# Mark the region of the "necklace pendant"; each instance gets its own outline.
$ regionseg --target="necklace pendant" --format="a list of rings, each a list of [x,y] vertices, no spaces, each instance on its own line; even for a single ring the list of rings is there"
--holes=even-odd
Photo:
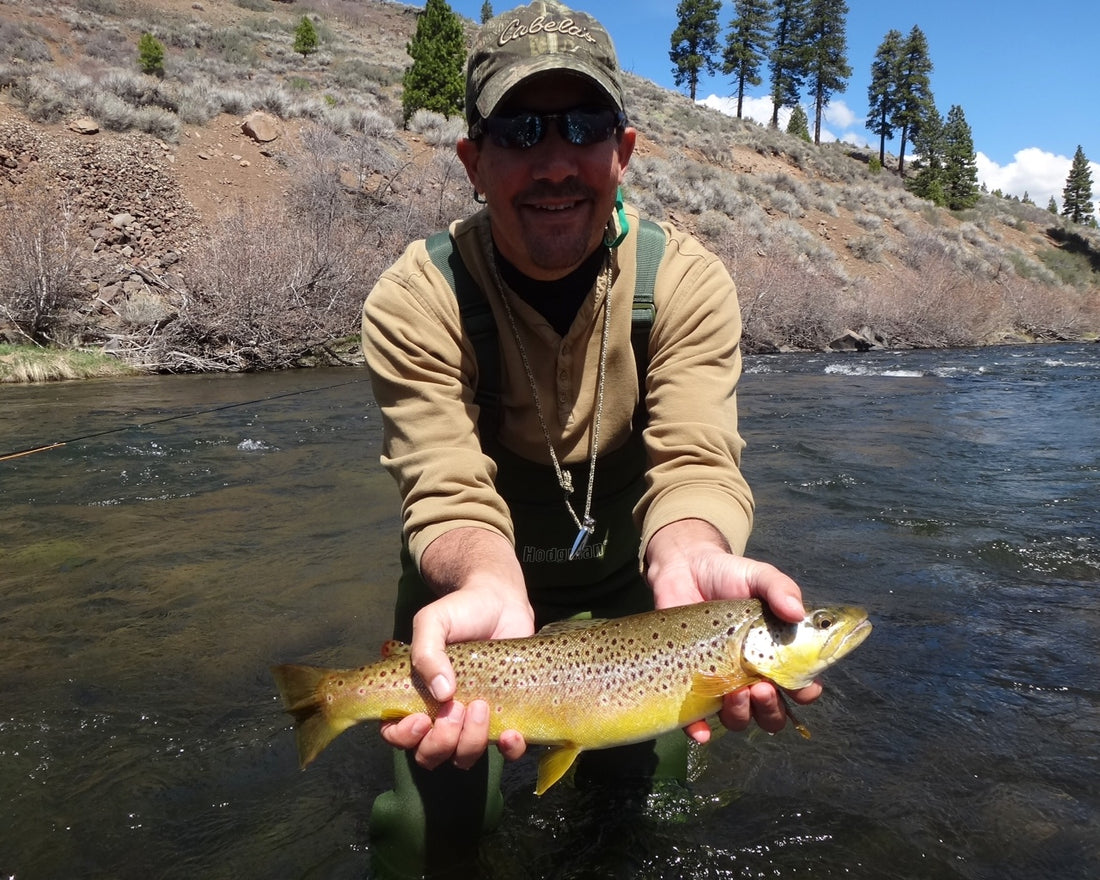
[[[571,474],[569,471],[563,468],[561,472],[561,479],[560,483],[563,490],[567,495],[572,495],[574,491]]]
[[[572,562],[586,547],[589,539],[594,532],[595,523],[591,517],[586,517],[582,526],[574,542],[568,558]]]

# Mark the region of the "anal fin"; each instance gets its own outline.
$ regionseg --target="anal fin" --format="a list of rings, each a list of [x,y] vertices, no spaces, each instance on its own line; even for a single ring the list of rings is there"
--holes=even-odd
[[[582,749],[572,744],[552,748],[543,755],[538,764],[538,775],[535,794],[540,796],[564,776],[576,759]]]

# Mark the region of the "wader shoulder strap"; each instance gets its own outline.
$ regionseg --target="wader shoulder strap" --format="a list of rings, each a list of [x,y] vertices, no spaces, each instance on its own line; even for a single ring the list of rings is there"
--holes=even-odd
[[[500,395],[500,363],[497,327],[485,295],[468,271],[449,232],[434,233],[425,241],[431,261],[444,276],[456,296],[463,325],[469,335],[477,357],[479,377],[475,400],[482,407],[495,407]],[[648,361],[648,346],[649,332],[655,316],[654,289],[658,268],[664,253],[666,238],[663,228],[651,221],[643,220],[639,224],[636,278],[632,309],[632,343],[638,368],[639,386],[644,401],[644,379]]]
[[[648,344],[650,332],[655,316],[654,291],[657,272],[666,246],[666,237],[663,229],[656,223],[644,219],[639,223],[636,266],[636,280],[632,310],[632,329],[631,340],[638,372],[638,383],[641,405],[645,402],[645,378],[648,366]]]
[[[486,297],[469,272],[449,232],[443,231],[431,235],[426,242],[429,257],[448,282],[457,299],[462,324],[469,336],[477,357],[479,376],[478,387],[475,391],[475,401],[480,407],[496,409],[500,393],[500,363],[497,327]]]

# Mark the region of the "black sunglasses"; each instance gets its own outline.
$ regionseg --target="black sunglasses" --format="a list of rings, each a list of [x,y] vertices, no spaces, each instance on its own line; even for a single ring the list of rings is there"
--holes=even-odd
[[[542,114],[531,112],[494,116],[479,120],[471,127],[470,136],[475,140],[485,133],[499,147],[511,149],[527,149],[539,143],[549,130],[551,123],[556,122],[558,131],[562,138],[573,145],[586,146],[604,142],[625,128],[627,121],[625,113],[607,108],[593,109],[579,108],[558,113]]]

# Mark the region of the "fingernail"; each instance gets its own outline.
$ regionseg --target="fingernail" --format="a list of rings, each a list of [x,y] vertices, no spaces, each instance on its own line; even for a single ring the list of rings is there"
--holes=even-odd
[[[468,708],[468,713],[473,721],[480,724],[488,721],[488,708],[487,704],[480,700],[473,703]]]
[[[443,702],[449,693],[449,684],[446,678],[443,674],[438,674],[432,681],[430,685],[430,690],[433,697],[439,702]]]

